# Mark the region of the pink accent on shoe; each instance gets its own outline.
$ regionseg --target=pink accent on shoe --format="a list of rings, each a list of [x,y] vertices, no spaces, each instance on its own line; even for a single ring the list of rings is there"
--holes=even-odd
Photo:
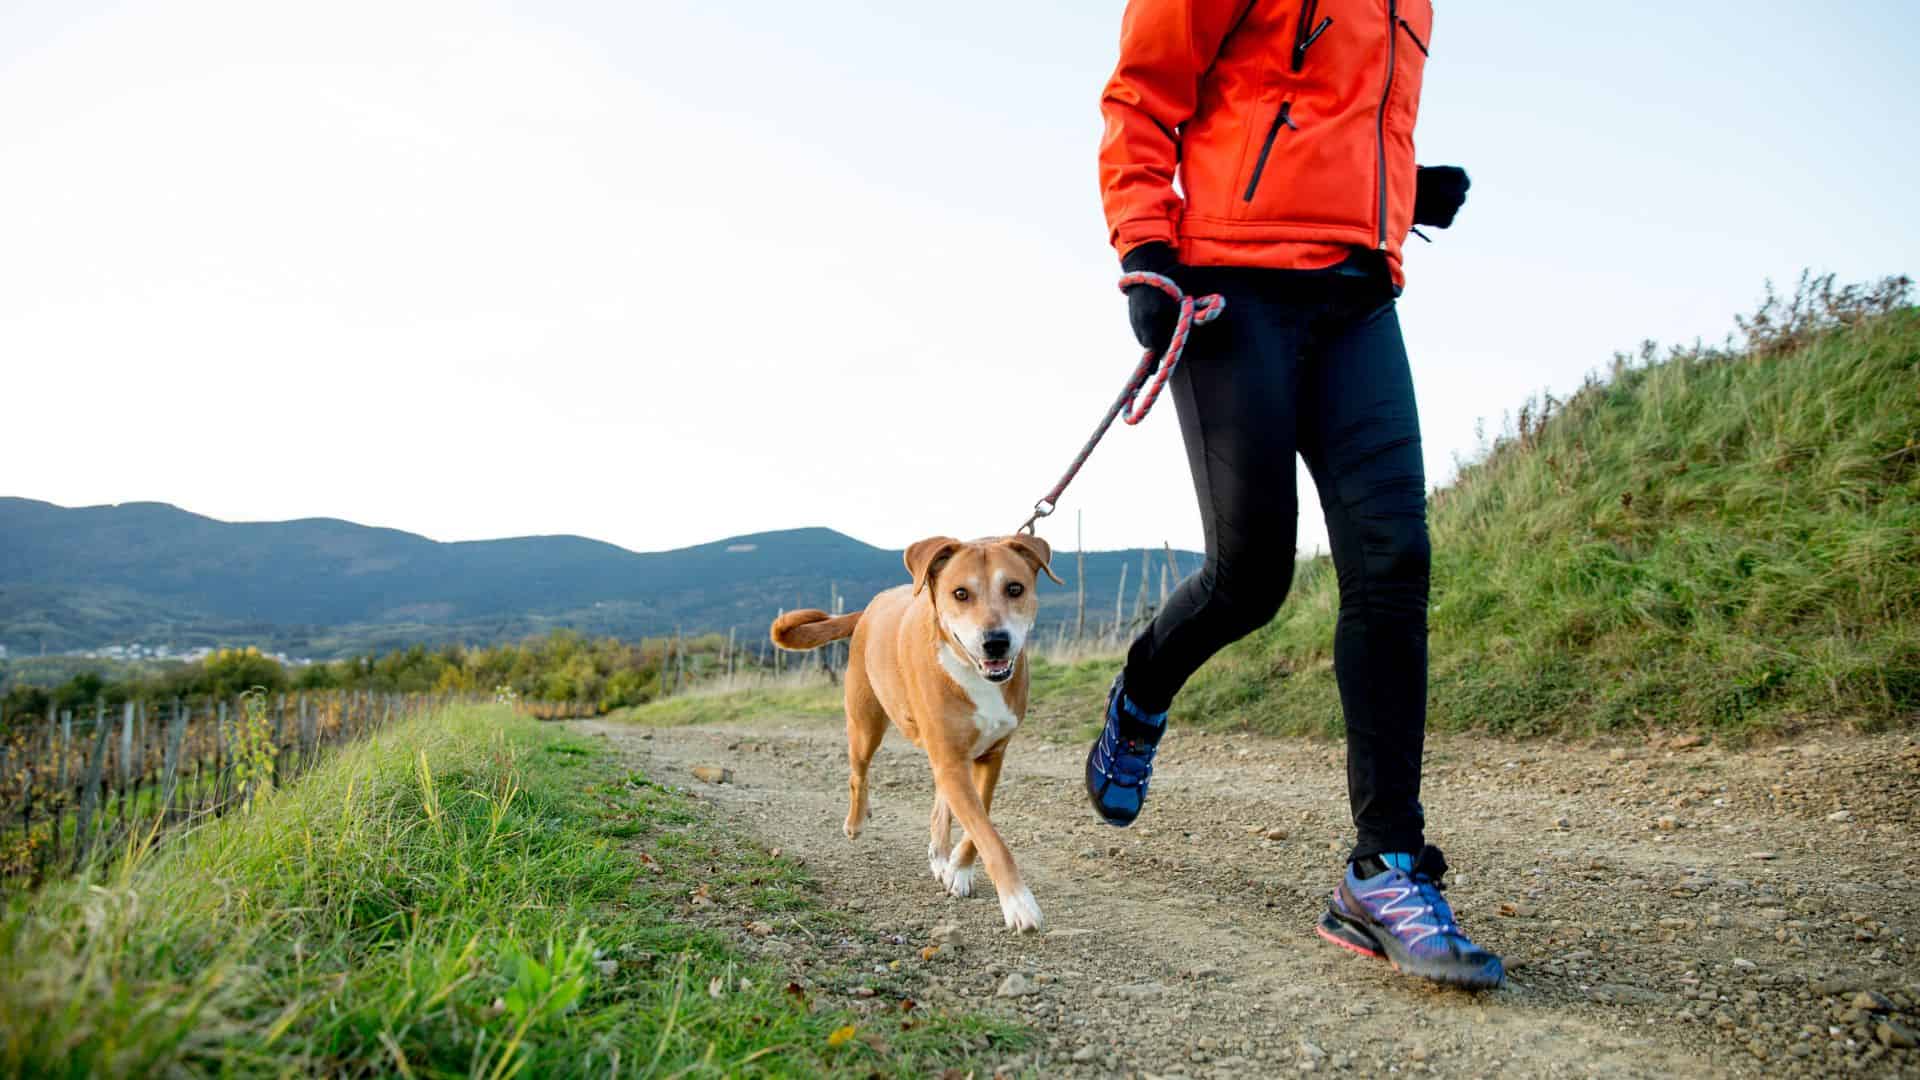
[[[1330,933],[1322,927],[1316,924],[1315,932],[1325,940],[1358,955],[1376,959],[1385,957],[1382,952],[1367,949]]]

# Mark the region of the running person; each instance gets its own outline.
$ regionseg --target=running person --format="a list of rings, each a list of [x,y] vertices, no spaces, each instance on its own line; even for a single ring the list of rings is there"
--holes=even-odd
[[[1126,270],[1162,273],[1190,294],[1220,293],[1227,300],[1223,318],[1193,335],[1170,384],[1202,513],[1207,558],[1134,641],[1109,697],[1104,731],[1087,758],[1086,783],[1095,808],[1108,823],[1125,827],[1139,815],[1173,696],[1211,655],[1273,619],[1292,583],[1297,522],[1295,454],[1306,459],[1326,515],[1340,596],[1334,661],[1347,734],[1348,790],[1358,841],[1318,931],[1350,950],[1389,958],[1399,970],[1462,986],[1493,987],[1504,978],[1500,959],[1467,940],[1440,893],[1445,861],[1425,840],[1419,792],[1425,721],[1429,563],[1422,452],[1412,381],[1394,302],[1403,285],[1402,245],[1413,225],[1450,226],[1469,185],[1462,169],[1416,167],[1413,136],[1433,20],[1432,0],[1130,0],[1123,15],[1119,64],[1104,91],[1099,173],[1110,238]],[[1130,323],[1143,347],[1164,348],[1178,312],[1174,300],[1148,285],[1128,290]]]

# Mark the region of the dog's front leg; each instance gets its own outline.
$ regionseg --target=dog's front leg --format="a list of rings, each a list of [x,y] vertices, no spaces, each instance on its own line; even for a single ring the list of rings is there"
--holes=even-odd
[[[962,759],[934,763],[935,789],[965,830],[966,840],[962,843],[976,847],[996,885],[1006,926],[1017,931],[1039,930],[1043,923],[1041,912],[1029,889],[1024,883],[1010,851],[990,822],[986,808],[971,781],[969,763]]]
[[[995,792],[1009,740],[1002,739],[972,764],[972,780],[983,807],[990,817]],[[962,874],[971,877],[977,849],[970,836],[964,833],[960,842],[955,848],[949,861],[952,874],[958,876]]]

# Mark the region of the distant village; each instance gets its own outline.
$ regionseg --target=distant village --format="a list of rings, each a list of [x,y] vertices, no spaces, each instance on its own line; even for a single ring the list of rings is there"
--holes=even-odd
[[[167,644],[153,644],[135,643],[110,645],[92,649],[71,651],[60,655],[90,659],[99,659],[126,662],[151,661],[182,662],[188,663],[202,661],[219,651],[219,647],[199,646],[179,650]],[[281,652],[263,652],[262,655],[290,667],[304,666],[313,662],[307,658],[291,657]],[[10,651],[6,645],[0,643],[0,661],[10,659]]]

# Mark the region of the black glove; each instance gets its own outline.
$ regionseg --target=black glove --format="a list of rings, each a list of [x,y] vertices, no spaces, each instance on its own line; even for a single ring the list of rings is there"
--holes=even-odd
[[[1137,339],[1143,348],[1164,351],[1177,324],[1180,308],[1179,303],[1158,288],[1143,284],[1129,287],[1126,291],[1131,325]],[[1123,270],[1128,273],[1149,272],[1160,274],[1178,282],[1179,262],[1171,246],[1162,242],[1149,242],[1131,249],[1122,260]]]
[[[1470,180],[1465,170],[1457,166],[1419,167],[1417,174],[1416,198],[1413,218],[1414,224],[1442,228],[1450,226],[1464,203],[1470,186]]]

